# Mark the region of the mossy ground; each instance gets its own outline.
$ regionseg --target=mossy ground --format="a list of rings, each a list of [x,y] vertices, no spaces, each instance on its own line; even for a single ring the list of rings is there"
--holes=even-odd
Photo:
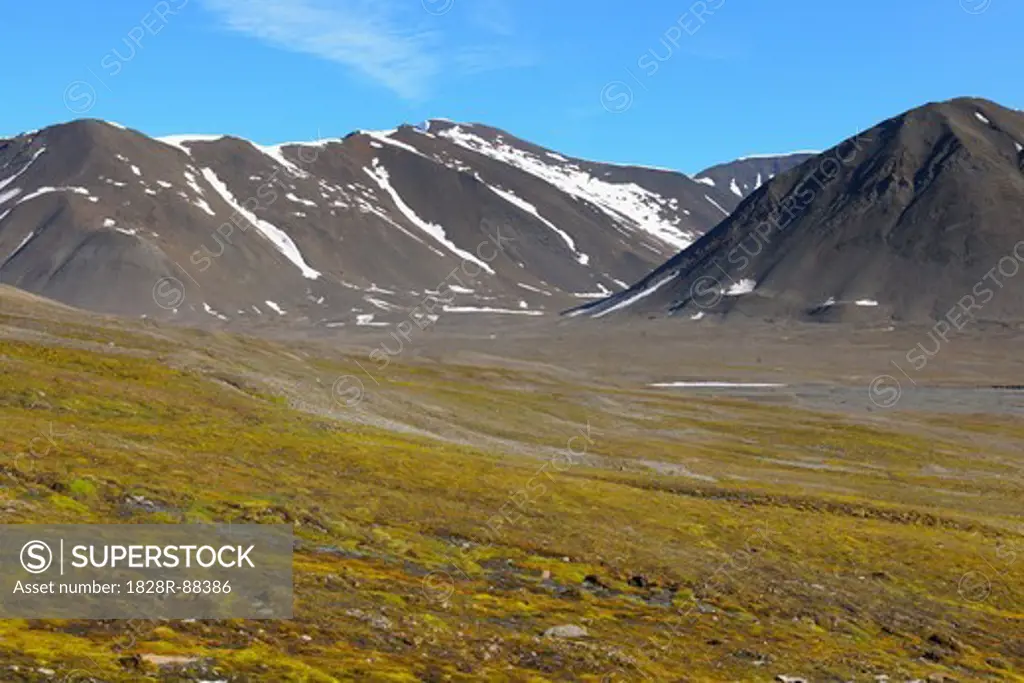
[[[353,358],[227,335],[66,322],[13,314],[0,317],[0,518],[3,523],[287,522],[302,542],[295,556],[294,620],[176,622],[0,621],[0,680],[57,680],[74,670],[104,681],[190,680],[187,670],[159,670],[136,655],[196,656],[203,677],[235,681],[650,680],[765,681],[783,673],[823,681],[948,677],[957,680],[1024,680],[1024,539],[1019,425],[1008,418],[907,415],[898,423],[839,417],[758,402],[605,387],[534,371],[395,361],[371,381],[360,405],[346,409],[331,393],[334,378],[361,372]],[[584,625],[590,637],[574,641],[540,637],[545,628],[564,624]],[[130,496],[144,496],[156,510],[125,504]]]

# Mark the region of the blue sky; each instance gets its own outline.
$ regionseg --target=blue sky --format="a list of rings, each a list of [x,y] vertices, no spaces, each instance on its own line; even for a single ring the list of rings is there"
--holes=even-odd
[[[1024,108],[1024,53],[1019,49],[1024,6],[1020,0],[865,0],[854,2],[731,0],[625,2],[617,0],[124,0],[102,3],[57,0],[5,3],[0,62],[5,64],[0,134],[11,134],[85,116],[117,121],[152,135],[179,133],[230,133],[265,143],[343,135],[357,128],[378,129],[432,117],[485,122],[560,151],[585,158],[668,167],[693,172],[713,163],[749,154],[825,148],[875,122],[922,103],[962,95],[981,95],[1015,108]]]

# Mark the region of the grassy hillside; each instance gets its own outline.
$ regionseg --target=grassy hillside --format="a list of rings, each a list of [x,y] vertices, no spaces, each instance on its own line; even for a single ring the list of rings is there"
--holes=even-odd
[[[1021,426],[1010,418],[907,414],[899,423],[872,423],[757,402],[617,389],[567,380],[557,373],[395,360],[352,408],[331,391],[337,377],[360,373],[356,359],[314,348],[209,333],[86,319],[67,311],[6,299],[0,326],[0,520],[15,523],[287,522],[302,542],[295,556],[295,619],[291,621],[110,622],[22,620],[0,621],[0,680],[500,681],[767,681],[784,674],[819,681],[871,680],[882,673],[896,679],[1024,681],[1024,530],[1019,525],[1024,489],[1020,461]],[[544,636],[547,628],[583,626],[586,638]]]

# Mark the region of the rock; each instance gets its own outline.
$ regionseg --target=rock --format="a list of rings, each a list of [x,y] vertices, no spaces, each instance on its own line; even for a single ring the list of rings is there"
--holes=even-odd
[[[141,654],[142,661],[161,668],[166,667],[176,668],[189,666],[198,663],[200,658],[192,656],[179,656],[148,654]]]
[[[368,624],[372,627],[381,630],[390,631],[393,627],[393,622],[388,618],[382,615],[369,613],[359,609],[348,609],[344,614],[358,619]]]
[[[931,634],[927,640],[931,643],[958,653],[963,650],[963,644],[957,639],[950,635],[935,633]]]
[[[639,588],[647,588],[650,584],[648,580],[644,576],[640,575],[636,575],[631,577],[628,581],[628,585]]]
[[[798,677],[793,677],[785,675],[778,675],[775,680],[781,683],[808,683],[806,679]]]
[[[371,615],[371,616],[368,622],[374,629],[389,631],[393,628],[393,622],[388,618],[382,615]]]
[[[144,661],[142,657],[136,653],[132,655],[123,656],[118,658],[118,663],[123,669],[134,670],[141,669]]]
[[[583,638],[588,637],[588,632],[586,628],[576,625],[561,625],[547,629],[544,633],[544,637],[570,639]]]
[[[660,589],[651,592],[648,596],[644,597],[643,599],[648,605],[660,607],[671,607],[674,599],[674,594],[668,590]]]
[[[762,666],[771,663],[773,657],[769,654],[764,654],[754,651],[744,650],[740,650],[733,653],[733,656],[739,659],[750,660],[754,666]]]

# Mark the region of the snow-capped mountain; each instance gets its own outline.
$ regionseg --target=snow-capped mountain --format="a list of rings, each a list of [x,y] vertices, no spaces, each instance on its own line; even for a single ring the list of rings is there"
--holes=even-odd
[[[732,195],[677,172],[571,159],[487,126],[436,120],[386,131],[358,131],[343,138],[269,146],[226,135],[183,135],[154,139],[119,125],[95,120],[79,120],[0,141],[0,281],[79,307],[114,313],[214,322],[279,321],[337,326],[391,324],[417,309],[430,318],[445,312],[541,315],[621,290],[720,222],[736,204]]]

